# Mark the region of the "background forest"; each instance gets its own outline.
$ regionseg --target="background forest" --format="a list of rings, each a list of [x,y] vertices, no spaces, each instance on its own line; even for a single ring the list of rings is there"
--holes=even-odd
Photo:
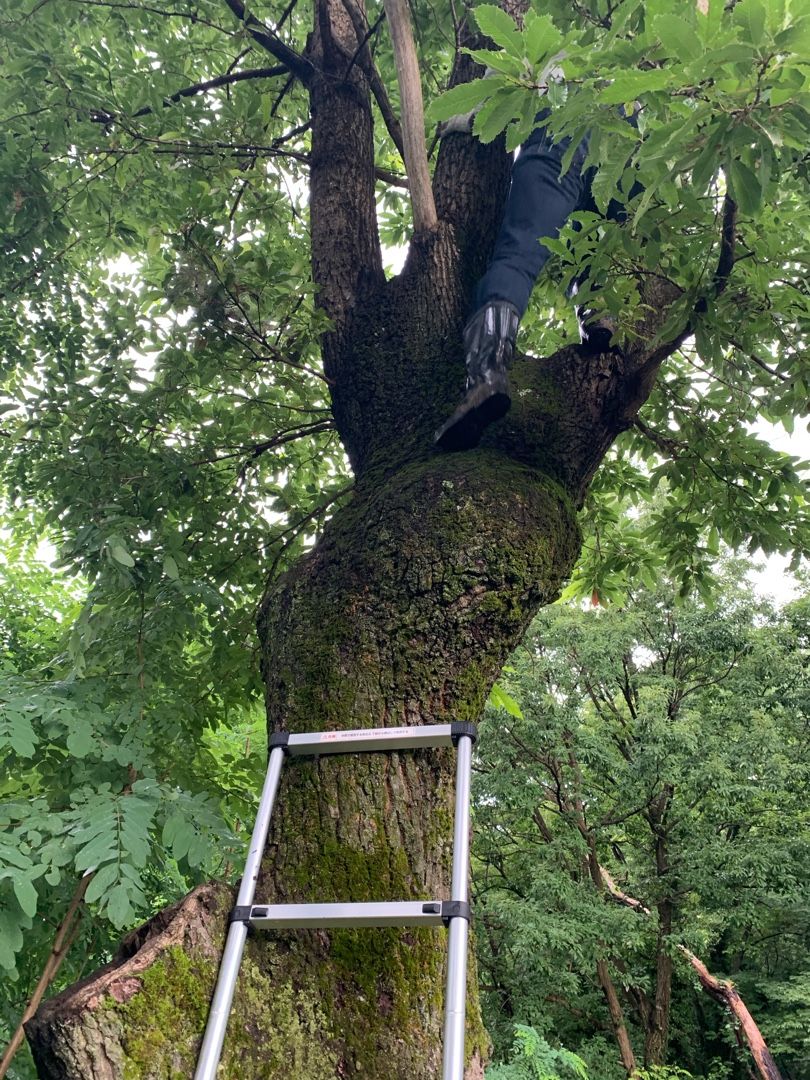
[[[654,1069],[643,1076],[743,1080],[751,1073],[731,1015],[702,991],[680,947],[700,956],[714,976],[734,980],[788,1080],[810,1078],[810,843],[807,796],[810,771],[810,592],[777,609],[753,591],[744,559],[719,563],[711,597],[683,599],[664,577],[657,588],[638,586],[608,607],[561,603],[541,613],[493,693],[482,727],[475,770],[473,888],[484,1015],[493,1043],[492,1080],[549,1077],[619,1080],[624,1076],[596,968],[606,961],[620,992],[629,1034],[641,1061],[649,1040],[660,1039],[673,1069]],[[124,930],[209,877],[235,879],[263,770],[266,739],[261,704],[186,701],[186,716],[204,709],[205,739],[192,754],[176,735],[151,750],[160,780],[118,793],[100,781],[114,748],[104,730],[127,703],[113,700],[101,671],[76,673],[75,639],[85,584],[51,572],[24,542],[4,539],[1,596],[3,734],[11,767],[3,779],[4,889],[15,897],[24,918],[3,926],[2,1038],[9,1038],[49,958],[59,923],[77,886],[67,870],[78,856],[99,866],[66,930],[66,956],[51,989],[67,985],[111,957]],[[149,673],[148,694],[165,703],[168,724],[179,732],[177,671]],[[184,662],[190,680],[211,655],[210,643],[188,642]],[[25,1079],[36,1075],[24,1048],[7,1074]],[[590,858],[607,874],[602,887],[592,879]],[[103,637],[109,649],[121,649],[111,629]]]
[[[379,713],[414,701],[401,672],[449,627],[461,635],[433,680],[475,715],[519,626],[569,578],[563,602],[540,613],[491,694],[476,754],[474,885],[482,1008],[494,1049],[489,1080],[622,1080],[619,1035],[635,1054],[643,1079],[750,1080],[752,1065],[729,1014],[700,987],[690,955],[739,988],[788,1080],[810,1080],[810,672],[810,591],[779,610],[755,596],[737,552],[792,553],[794,571],[810,550],[806,466],[769,441],[808,417],[810,16],[796,0],[535,0],[521,30],[503,10],[415,0],[412,11],[453,300],[415,354],[420,292],[434,288],[418,240],[399,279],[386,264],[414,228],[400,146],[401,102],[382,5],[330,0],[175,0],[3,0],[0,32],[0,1043],[12,1039],[26,1004],[88,975],[119,948],[138,950],[137,926],[202,881],[237,879],[266,761],[266,723],[255,616],[264,598],[344,513],[363,537],[385,477],[428,475],[431,498],[454,527],[464,504],[466,538],[434,548],[464,564],[450,605],[443,582],[425,587],[395,529],[379,531],[381,578],[405,596]],[[483,264],[478,234],[492,237],[509,171],[500,132],[512,148],[532,127],[542,75],[564,46],[573,93],[551,90],[556,131],[590,133],[597,205],[619,196],[633,204],[624,225],[583,214],[561,237],[522,327],[516,427],[494,435],[470,466],[429,457],[428,434],[459,387],[464,293]],[[356,160],[367,170],[369,233],[382,240],[374,303],[356,341],[334,343],[357,314],[351,273],[328,292],[348,231],[323,192],[353,197]],[[589,298],[621,319],[645,378],[581,358],[563,283],[586,264],[603,287]],[[546,509],[525,510],[538,492],[557,491],[571,460],[569,545],[540,583],[533,552],[545,549]],[[313,14],[354,34],[350,57],[333,48],[329,81],[312,65]],[[532,400],[553,401],[571,371],[616,396],[567,398],[569,412],[531,413]],[[348,445],[355,398],[381,389],[389,409]],[[439,139],[433,121],[484,100],[474,134]],[[356,127],[353,105],[368,125],[361,155],[341,146],[324,114]],[[518,569],[495,561],[519,537],[532,548]],[[30,1080],[34,1063],[23,1045],[6,1075]],[[638,131],[616,117],[618,106],[643,101]],[[436,595],[472,621],[442,624]],[[190,1022],[159,1037],[194,1044]],[[307,200],[313,176],[321,185],[318,223]],[[595,461],[573,460],[599,428]],[[480,552],[489,552],[492,581],[478,581]],[[379,472],[351,468],[343,445]],[[340,647],[367,661],[348,631]],[[189,977],[190,1012],[205,1009]],[[351,608],[353,580],[334,594]],[[470,512],[485,478],[490,500]],[[670,289],[656,308],[651,280]],[[296,1016],[308,1039],[313,1017]]]

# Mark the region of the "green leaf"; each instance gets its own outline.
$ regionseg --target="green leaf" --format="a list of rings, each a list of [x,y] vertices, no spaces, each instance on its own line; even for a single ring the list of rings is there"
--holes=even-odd
[[[31,881],[26,878],[15,878],[13,882],[13,887],[15,895],[24,913],[32,918],[36,914],[38,897],[37,892]]]
[[[682,61],[695,59],[703,54],[704,48],[696,32],[685,20],[674,14],[663,14],[657,16],[653,22],[654,28],[668,54]]]
[[[476,116],[473,127],[473,131],[483,143],[488,143],[494,140],[506,127],[511,120],[520,114],[527,94],[520,90],[506,90],[500,91],[484,104]]]
[[[805,58],[810,52],[810,15],[805,15],[776,35],[774,44],[779,51],[797,55]]]
[[[729,177],[732,197],[734,198],[743,214],[750,215],[755,215],[761,206],[762,190],[760,181],[751,169],[738,159],[732,159],[729,164]]]
[[[92,730],[92,726],[85,719],[73,716],[70,722],[71,726],[66,741],[67,748],[72,755],[77,758],[84,758],[97,749],[97,743]]]
[[[103,898],[113,885],[119,879],[119,869],[117,863],[108,863],[95,872],[93,879],[89,885],[86,892],[85,897],[86,902],[93,903]]]
[[[29,717],[23,713],[8,707],[0,707],[0,746],[4,743],[11,746],[12,750],[21,757],[28,758],[33,756],[39,741]]]
[[[110,553],[115,560],[126,567],[135,567],[135,561],[124,546],[119,542],[110,544]]]
[[[631,73],[621,74],[614,79],[609,86],[600,91],[598,97],[603,104],[615,105],[629,103],[649,92],[661,90],[667,87],[673,83],[675,76],[670,69],[652,69]]]
[[[500,8],[493,5],[483,5],[474,9],[473,14],[481,32],[506,51],[509,55],[519,59],[523,56],[522,39],[512,18]]]
[[[721,139],[721,132],[715,132],[710,134],[704,147],[692,168],[692,182],[697,192],[702,193],[708,184],[716,174],[721,166],[719,150]]]
[[[486,79],[481,78],[455,86],[431,102],[426,113],[429,120],[434,121],[446,120],[459,115],[464,115],[477,106],[496,91],[499,85],[498,81],[490,78]]]
[[[129,890],[123,882],[119,882],[108,893],[105,908],[105,913],[115,927],[122,929],[134,921],[135,915],[132,905]]]
[[[733,11],[733,19],[742,29],[745,36],[755,47],[759,47],[764,41],[767,12],[764,4],[759,0],[742,0],[735,7]]]
[[[538,15],[533,9],[529,9],[525,16],[523,37],[525,53],[528,59],[535,64],[559,51],[564,41],[563,36],[548,15]]]
[[[489,696],[489,704],[496,708],[503,709],[510,715],[518,719],[523,719],[523,714],[519,704],[498,682],[494,683]]]
[[[179,580],[179,569],[176,560],[170,555],[166,555],[163,560],[163,568],[167,576],[173,580]]]

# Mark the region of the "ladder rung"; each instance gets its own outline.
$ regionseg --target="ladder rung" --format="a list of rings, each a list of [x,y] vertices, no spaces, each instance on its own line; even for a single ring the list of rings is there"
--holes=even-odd
[[[463,734],[475,738],[475,725],[463,723],[442,724],[406,727],[313,732],[309,733],[276,733],[271,736],[270,747],[283,746],[290,756],[299,756],[350,753],[365,751],[390,751],[452,746],[456,738]]]
[[[257,929],[287,928],[380,927],[431,925],[442,925],[450,918],[459,916],[469,918],[467,904],[461,906],[452,902],[434,901],[302,904],[253,905],[248,916],[245,908],[244,920]]]

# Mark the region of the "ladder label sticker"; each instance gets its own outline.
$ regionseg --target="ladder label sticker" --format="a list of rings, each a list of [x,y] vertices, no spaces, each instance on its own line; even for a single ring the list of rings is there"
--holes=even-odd
[[[401,727],[399,728],[373,729],[363,729],[351,731],[329,731],[321,733],[318,741],[322,742],[349,741],[358,741],[411,735],[416,730],[412,727]]]

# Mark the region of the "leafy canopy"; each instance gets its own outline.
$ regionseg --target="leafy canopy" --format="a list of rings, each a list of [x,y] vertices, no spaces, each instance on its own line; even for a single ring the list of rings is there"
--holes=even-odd
[[[220,0],[160,5],[112,0],[5,0],[0,20],[0,482],[18,548],[6,548],[2,625],[0,965],[32,982],[51,933],[41,913],[65,910],[79,874],[96,872],[88,899],[97,927],[129,924],[206,873],[223,873],[257,785],[259,688],[252,620],[265,583],[306,549],[351,482],[329,411],[318,342],[325,327],[311,284],[306,196],[310,116],[307,96]],[[588,303],[605,306],[633,326],[639,277],[662,272],[684,291],[671,325],[693,322],[694,334],[668,363],[638,425],[623,436],[588,498],[586,553],[573,585],[579,591],[622,589],[637,571],[652,582],[665,566],[686,585],[702,582],[720,542],[807,551],[807,495],[796,463],[751,432],[759,416],[789,429],[808,401],[807,15],[780,0],[720,3],[552,0],[528,15],[522,29],[484,4],[477,20],[497,48],[478,52],[496,73],[439,101],[433,116],[483,101],[476,134],[487,140],[505,128],[512,145],[527,133],[546,85],[554,132],[577,139],[588,129],[597,203],[626,202],[624,225],[581,214],[555,245],[555,266],[539,286],[524,326],[524,347],[541,355],[572,339],[573,323],[560,298],[567,278],[589,265]],[[448,81],[456,38],[451,6],[417,2],[415,20],[426,98],[437,98]],[[381,235],[390,243],[410,231],[400,160],[378,115],[376,147]],[[312,27],[312,4],[262,0],[250,10],[300,52]],[[735,263],[725,289],[717,288],[725,194],[737,201]],[[388,38],[380,24],[369,41],[383,81],[396,107],[396,82]],[[51,583],[31,555],[44,534],[54,543],[69,584]],[[623,513],[657,492],[653,517],[642,522]],[[634,99],[642,105],[636,130],[618,115]],[[548,81],[552,61],[566,72],[564,87]],[[380,4],[368,4],[369,22],[378,22]]]
[[[656,969],[661,952],[675,957],[669,1063],[700,1077],[740,1076],[735,1039],[722,1014],[697,1000],[692,971],[676,950],[683,944],[704,960],[717,978],[731,977],[786,1071],[805,1076],[808,1021],[805,993],[810,962],[807,910],[810,857],[806,796],[810,767],[806,735],[810,697],[807,666],[810,603],[806,594],[780,612],[752,598],[744,562],[734,562],[721,575],[722,589],[711,606],[695,598],[677,603],[673,585],[636,589],[624,606],[584,610],[559,605],[542,611],[503,677],[521,710],[489,712],[482,734],[474,794],[476,843],[473,879],[486,1022],[496,1042],[496,1060],[507,1057],[514,1021],[574,1050],[600,1079],[624,1076],[616,1061],[607,1011],[595,971],[598,959],[610,963],[633,1041],[642,1046],[656,991]],[[614,902],[593,883],[590,850],[621,891],[647,907],[648,914]]]

